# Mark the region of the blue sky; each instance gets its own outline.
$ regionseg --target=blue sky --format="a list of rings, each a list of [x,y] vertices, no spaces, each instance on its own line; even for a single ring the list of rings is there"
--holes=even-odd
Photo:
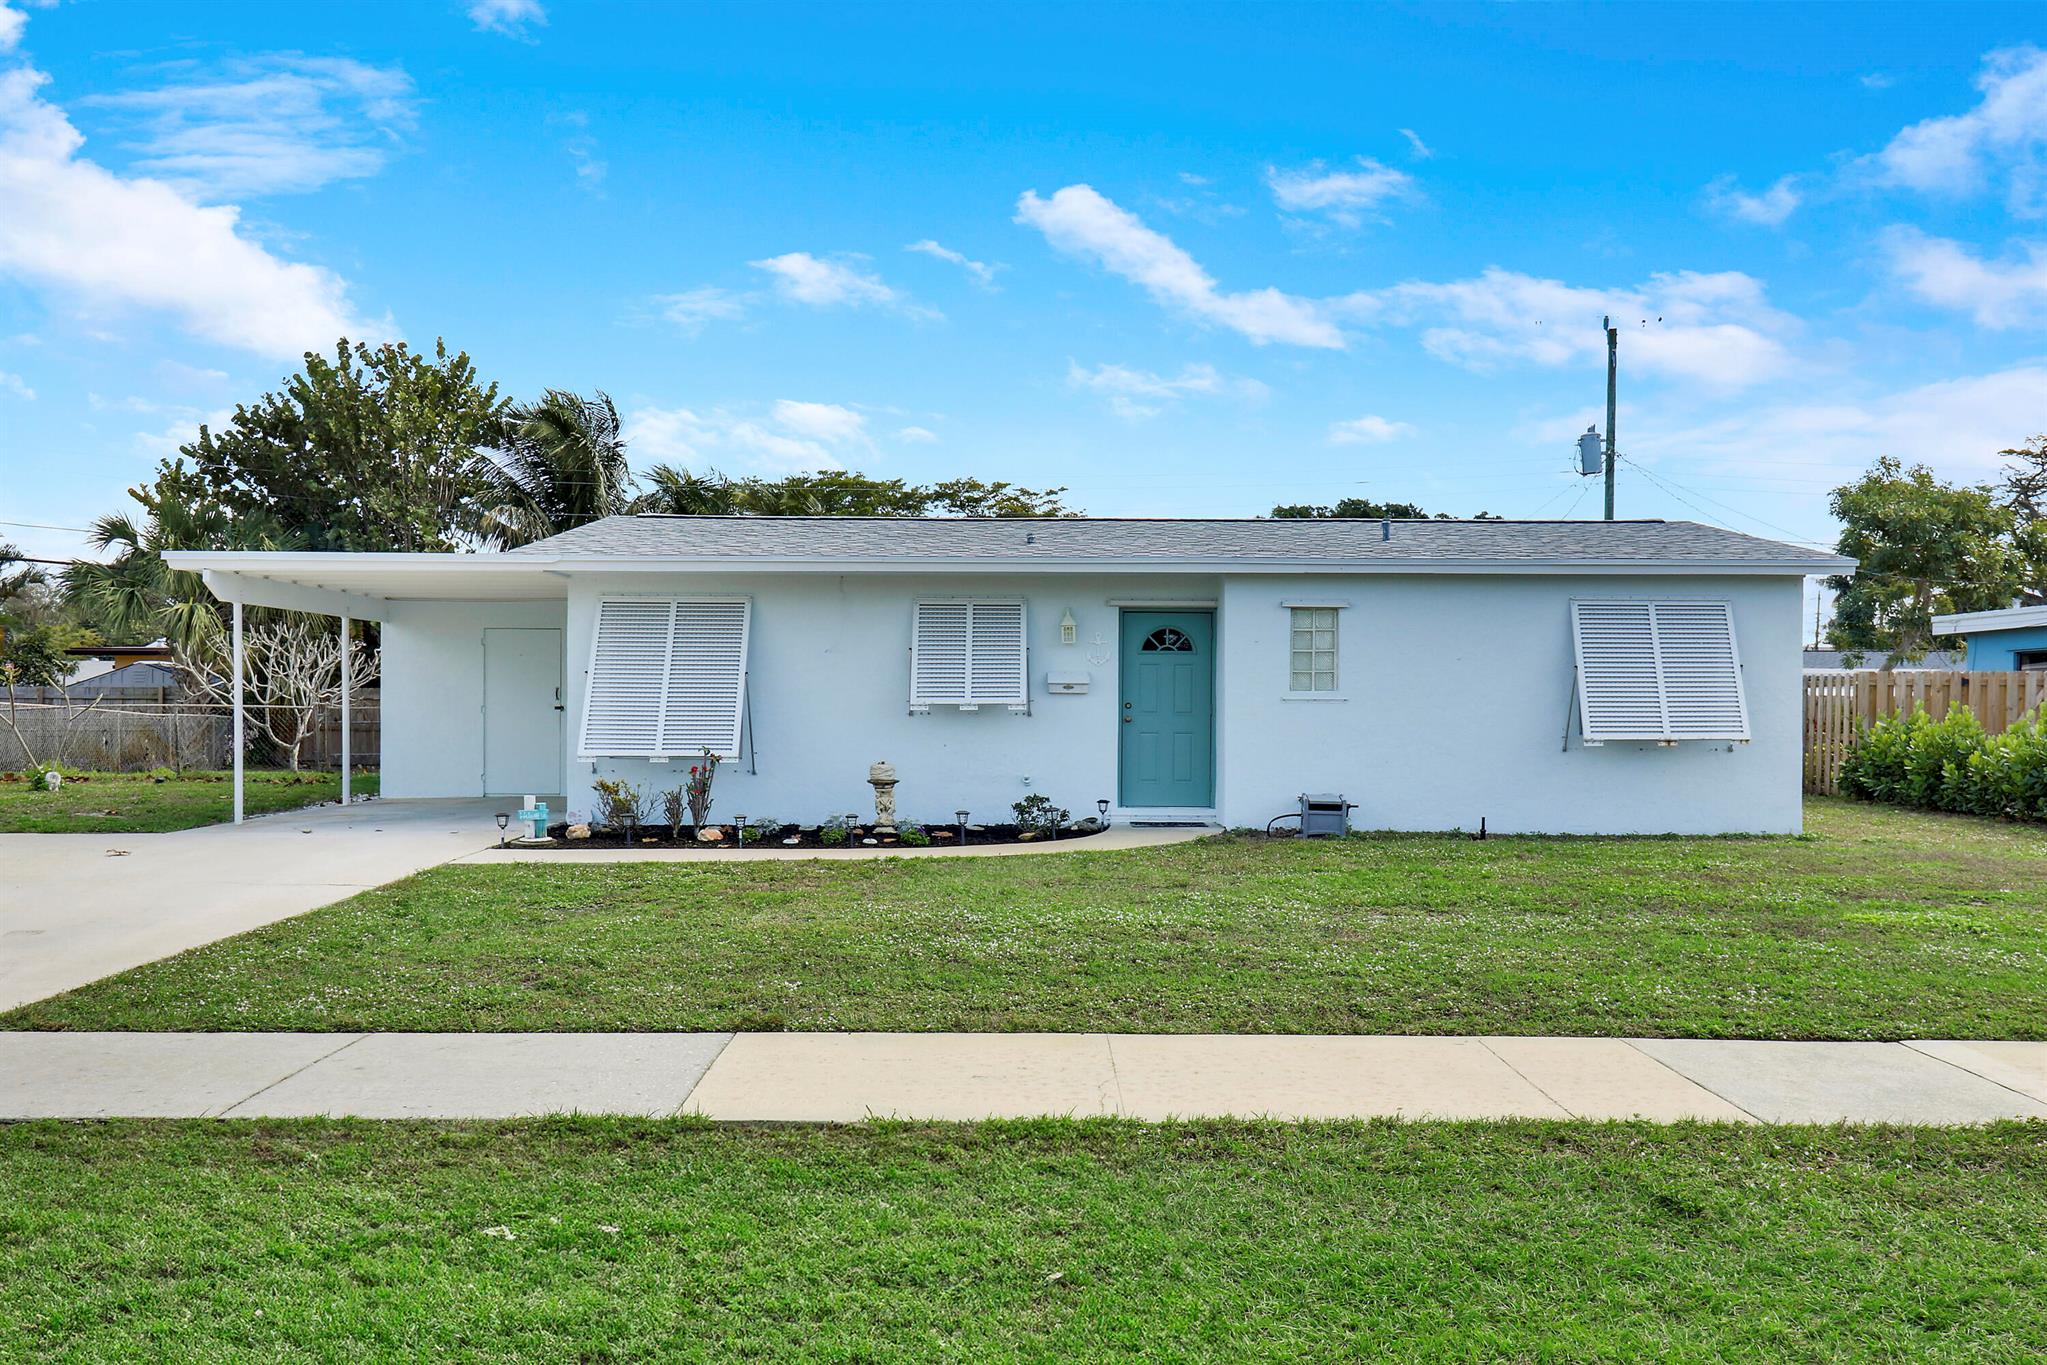
[[[920,480],[962,473],[1068,487],[1095,514],[1258,515],[1277,502],[1396,497],[1455,514],[1597,515],[1598,490],[1571,474],[1572,439],[1603,407],[1603,312],[1622,326],[1621,514],[1705,519],[1760,534],[1830,540],[1824,490],[1890,452],[1959,478],[1993,477],[1997,450],[2047,427],[2047,60],[2037,7],[950,7],[680,8],[519,0],[339,6],[10,1],[0,12],[0,522],[82,527],[205,421],[264,391],[337,333],[464,348],[514,395],[549,385],[610,390],[629,416],[636,458],[754,473],[835,464]],[[0,524],[0,536],[53,556],[79,549],[75,532]]]

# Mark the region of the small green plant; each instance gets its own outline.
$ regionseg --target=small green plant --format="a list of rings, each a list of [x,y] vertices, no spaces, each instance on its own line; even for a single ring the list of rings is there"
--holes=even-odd
[[[1070,820],[1070,811],[1056,807],[1043,793],[1033,793],[1012,805],[1017,825],[1023,830],[1051,837]]]
[[[60,786],[63,780],[63,774],[56,765],[34,764],[27,769],[29,790],[40,792],[48,792]]]
[[[679,839],[688,803],[686,787],[679,787],[663,792],[661,799],[664,819],[669,828],[672,838]]]
[[[607,828],[621,833],[630,839],[636,836],[639,828],[646,822],[652,810],[650,797],[645,790],[621,779],[599,779],[592,783],[599,797],[598,814],[600,823]]]
[[[929,846],[932,842],[930,835],[920,828],[912,827],[904,827],[899,832],[899,840],[901,844],[911,847],[922,847]]]
[[[827,847],[836,847],[844,845],[849,838],[848,829],[844,817],[834,816],[823,823],[819,830],[820,843]]]
[[[741,833],[740,840],[742,845],[761,843],[780,832],[783,822],[773,817],[765,817],[756,822],[750,822]]]

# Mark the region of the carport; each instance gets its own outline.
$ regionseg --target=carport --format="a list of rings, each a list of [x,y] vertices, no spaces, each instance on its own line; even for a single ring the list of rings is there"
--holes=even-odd
[[[350,627],[356,621],[387,623],[402,617],[410,603],[507,603],[566,600],[567,575],[552,556],[485,554],[172,551],[163,556],[170,568],[200,574],[209,592],[230,608],[233,753],[233,822],[244,822],[246,657],[244,647],[244,607],[263,607],[337,618],[341,629],[341,673],[342,796],[345,804],[350,797],[352,760],[350,729],[355,658]]]

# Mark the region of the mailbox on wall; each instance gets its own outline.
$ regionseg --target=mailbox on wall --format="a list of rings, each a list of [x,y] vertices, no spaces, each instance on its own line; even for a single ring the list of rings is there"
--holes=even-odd
[[[1051,695],[1079,695],[1089,692],[1090,675],[1086,673],[1051,671],[1046,676],[1046,688]]]

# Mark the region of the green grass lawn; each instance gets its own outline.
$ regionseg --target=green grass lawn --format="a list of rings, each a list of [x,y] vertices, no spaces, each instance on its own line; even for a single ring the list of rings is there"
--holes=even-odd
[[[139,773],[90,773],[87,780],[69,780],[56,792],[31,791],[26,781],[0,783],[0,833],[139,833],[172,831],[225,822],[232,818],[231,773],[189,771],[159,783]],[[339,773],[261,770],[245,773],[245,812],[253,815],[292,809],[340,797]],[[358,775],[352,787],[357,795],[376,793],[377,775]]]
[[[310,914],[152,964],[0,1017],[0,1027],[93,1029],[580,1030],[794,1029],[1566,1034],[1808,1038],[2047,1037],[2047,830],[1838,802],[1814,802],[1804,839],[1494,839],[1394,836],[1311,843],[1231,837],[1155,850],[1006,858],[596,865],[563,863],[447,866]]]
[[[687,1122],[562,1121],[488,1125],[191,1122],[39,1123],[0,1127],[0,1357],[12,1360],[1100,1359],[1747,1360],[2024,1360],[2047,1356],[2047,1125],[1931,1130],[1554,1124],[1137,1126],[1110,1122],[717,1129]]]

